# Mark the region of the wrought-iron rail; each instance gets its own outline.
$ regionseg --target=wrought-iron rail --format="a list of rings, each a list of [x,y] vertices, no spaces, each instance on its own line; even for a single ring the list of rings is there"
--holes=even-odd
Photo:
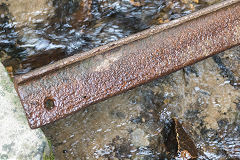
[[[229,0],[206,8],[181,18],[162,25],[151,28],[139,33],[80,54],[72,56],[20,76],[15,78],[15,85],[24,108],[31,128],[36,128],[64,117],[82,108],[128,90],[139,85],[143,84],[192,64],[236,45],[240,44],[240,0]]]

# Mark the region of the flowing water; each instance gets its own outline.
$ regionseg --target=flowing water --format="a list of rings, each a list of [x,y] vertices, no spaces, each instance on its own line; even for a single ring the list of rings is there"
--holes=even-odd
[[[86,51],[98,46],[103,45],[108,43],[130,35],[148,28],[154,25],[164,23],[191,13],[217,1],[218,0],[128,0],[50,0],[35,0],[37,1],[23,0],[20,2],[13,0],[1,0],[0,5],[0,57],[3,63],[7,68],[9,72],[15,75],[26,73],[34,69],[80,52]]]
[[[188,152],[192,154],[191,149],[185,148],[196,148],[199,159],[240,159],[240,67],[240,47],[235,47],[220,54],[150,83],[86,108],[66,118],[43,127],[42,130],[52,143],[55,159],[78,159],[82,160],[89,159],[108,159],[112,160],[123,159],[145,160],[156,159],[188,159]],[[61,59],[119,39],[153,26],[178,18],[217,2],[217,0],[107,0],[82,0],[23,0],[19,1],[13,0],[0,0],[0,59],[12,76],[29,72],[34,69]],[[185,155],[176,153],[180,145]],[[180,127],[175,124],[175,130],[173,117],[181,123]],[[184,137],[191,139],[191,143],[183,141]],[[183,148],[180,143],[187,144]]]

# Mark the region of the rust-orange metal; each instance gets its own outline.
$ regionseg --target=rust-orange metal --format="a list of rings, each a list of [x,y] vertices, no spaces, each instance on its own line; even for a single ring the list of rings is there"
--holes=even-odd
[[[173,21],[163,25],[152,28],[126,38],[92,50],[84,53],[78,54],[20,76],[15,79],[15,85],[24,108],[31,128],[36,128],[49,123],[66,116],[82,108],[150,81],[178,70],[236,45],[240,44],[240,0],[230,0],[218,4]]]

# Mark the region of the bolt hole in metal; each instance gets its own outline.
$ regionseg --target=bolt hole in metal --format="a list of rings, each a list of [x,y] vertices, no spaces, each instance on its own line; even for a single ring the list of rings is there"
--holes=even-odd
[[[44,103],[44,107],[48,110],[52,110],[55,106],[54,102],[56,101],[52,98],[49,97],[45,99]]]

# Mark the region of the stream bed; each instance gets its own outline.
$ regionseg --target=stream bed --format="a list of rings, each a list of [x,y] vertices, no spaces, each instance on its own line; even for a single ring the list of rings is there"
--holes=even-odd
[[[215,159],[219,160],[232,159],[240,159],[240,45],[205,60],[166,76],[99,103],[90,106],[72,115],[41,128],[52,144],[55,160],[71,159],[88,160],[98,159],[107,160],[125,160],[129,159],[138,160],[179,159]],[[0,59],[11,76],[19,75],[77,53],[83,52],[133,34],[156,25],[162,24],[191,13],[219,1],[215,0],[101,0],[23,0],[19,1],[13,0],[0,0]]]

